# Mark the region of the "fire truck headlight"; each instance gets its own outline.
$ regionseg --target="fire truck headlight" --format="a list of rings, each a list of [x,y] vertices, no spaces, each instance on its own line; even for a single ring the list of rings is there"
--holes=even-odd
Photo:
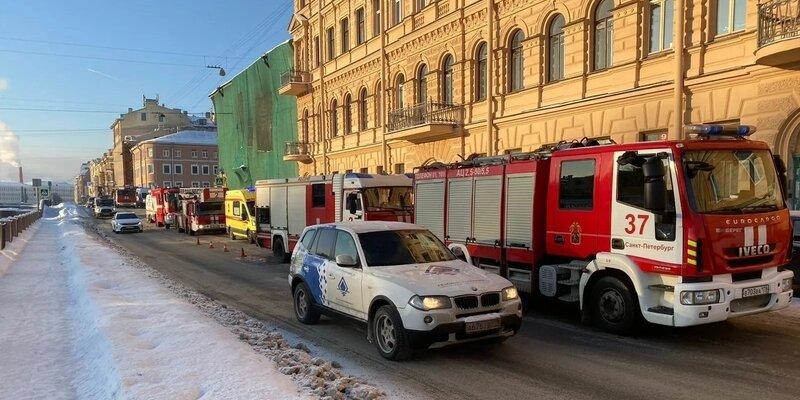
[[[781,287],[782,291],[788,291],[792,289],[793,283],[793,278],[784,278],[781,283]]]
[[[439,309],[446,309],[451,307],[451,303],[449,298],[445,296],[414,296],[409,300],[409,304],[415,308],[423,311],[427,311]]]
[[[696,291],[682,291],[680,296],[681,304],[686,305],[703,305],[719,303],[721,300],[721,294],[719,289],[712,289],[714,290]]]
[[[508,301],[516,299],[519,297],[517,289],[513,286],[503,289],[502,293],[502,297],[503,301]]]

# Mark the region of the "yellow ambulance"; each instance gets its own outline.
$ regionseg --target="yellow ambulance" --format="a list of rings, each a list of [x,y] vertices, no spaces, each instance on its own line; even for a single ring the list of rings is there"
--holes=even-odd
[[[233,241],[238,238],[246,239],[251,243],[255,243],[256,233],[255,200],[255,191],[246,189],[240,190],[227,190],[225,197],[225,216],[227,233]]]

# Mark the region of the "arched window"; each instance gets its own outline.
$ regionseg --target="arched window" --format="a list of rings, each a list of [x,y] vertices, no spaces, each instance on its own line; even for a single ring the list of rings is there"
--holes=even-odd
[[[448,104],[453,104],[453,57],[449,54],[444,57],[442,68],[442,99],[443,103]]]
[[[417,79],[417,88],[416,93],[417,97],[416,99],[417,103],[423,103],[427,101],[427,78],[428,70],[427,65],[423,64],[418,68]]]
[[[611,11],[613,7],[613,0],[602,0],[597,6],[595,11],[594,30],[594,70],[602,70],[612,66],[613,58],[613,16]]]
[[[524,77],[523,72],[524,64],[523,45],[524,35],[522,30],[517,30],[511,38],[509,46],[509,91],[513,92],[521,90],[524,88]]]
[[[368,113],[367,106],[367,88],[362,88],[359,94],[358,106],[359,122],[359,131],[363,131],[367,129],[367,111]]]
[[[338,136],[338,102],[334,99],[331,104],[330,113],[330,127],[331,137],[335,137]]]
[[[352,133],[352,109],[351,105],[352,103],[350,94],[349,93],[345,95],[343,102],[343,125],[344,134],[348,134]]]
[[[559,14],[554,17],[549,26],[548,31],[548,81],[552,82],[563,79],[564,75],[564,34],[563,30],[564,24],[564,20],[563,16]]]
[[[404,75],[400,74],[397,78],[396,84],[395,97],[395,109],[400,109],[404,108],[404,100],[405,92],[404,94],[405,80]]]
[[[486,99],[487,91],[487,43],[481,43],[476,50],[476,59],[474,75],[475,75],[475,101],[481,101]]]
[[[302,125],[302,136],[301,141],[307,143],[309,142],[309,114],[307,109],[303,110],[303,115],[301,123]]]

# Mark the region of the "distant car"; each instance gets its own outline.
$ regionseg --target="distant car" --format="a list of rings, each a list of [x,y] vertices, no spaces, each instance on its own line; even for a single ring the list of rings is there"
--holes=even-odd
[[[143,227],[141,219],[133,212],[117,212],[111,220],[112,231],[116,233],[131,232],[143,232]]]
[[[521,326],[522,308],[517,291],[510,281],[460,260],[430,231],[413,224],[374,221],[370,222],[347,222],[312,226],[305,229],[292,254],[289,278],[294,299],[295,316],[301,323],[315,324],[323,313],[343,314],[367,324],[368,340],[374,343],[380,355],[388,359],[402,359],[408,357],[413,349],[422,349],[481,339],[503,340],[517,333]]]
[[[88,202],[87,200],[86,207],[89,209],[93,209],[94,207],[94,197],[89,197]]]

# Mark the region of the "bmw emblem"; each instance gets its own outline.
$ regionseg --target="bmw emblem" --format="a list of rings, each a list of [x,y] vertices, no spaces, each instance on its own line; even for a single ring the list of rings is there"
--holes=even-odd
[[[478,291],[478,288],[473,286],[471,289],[474,291]]]

